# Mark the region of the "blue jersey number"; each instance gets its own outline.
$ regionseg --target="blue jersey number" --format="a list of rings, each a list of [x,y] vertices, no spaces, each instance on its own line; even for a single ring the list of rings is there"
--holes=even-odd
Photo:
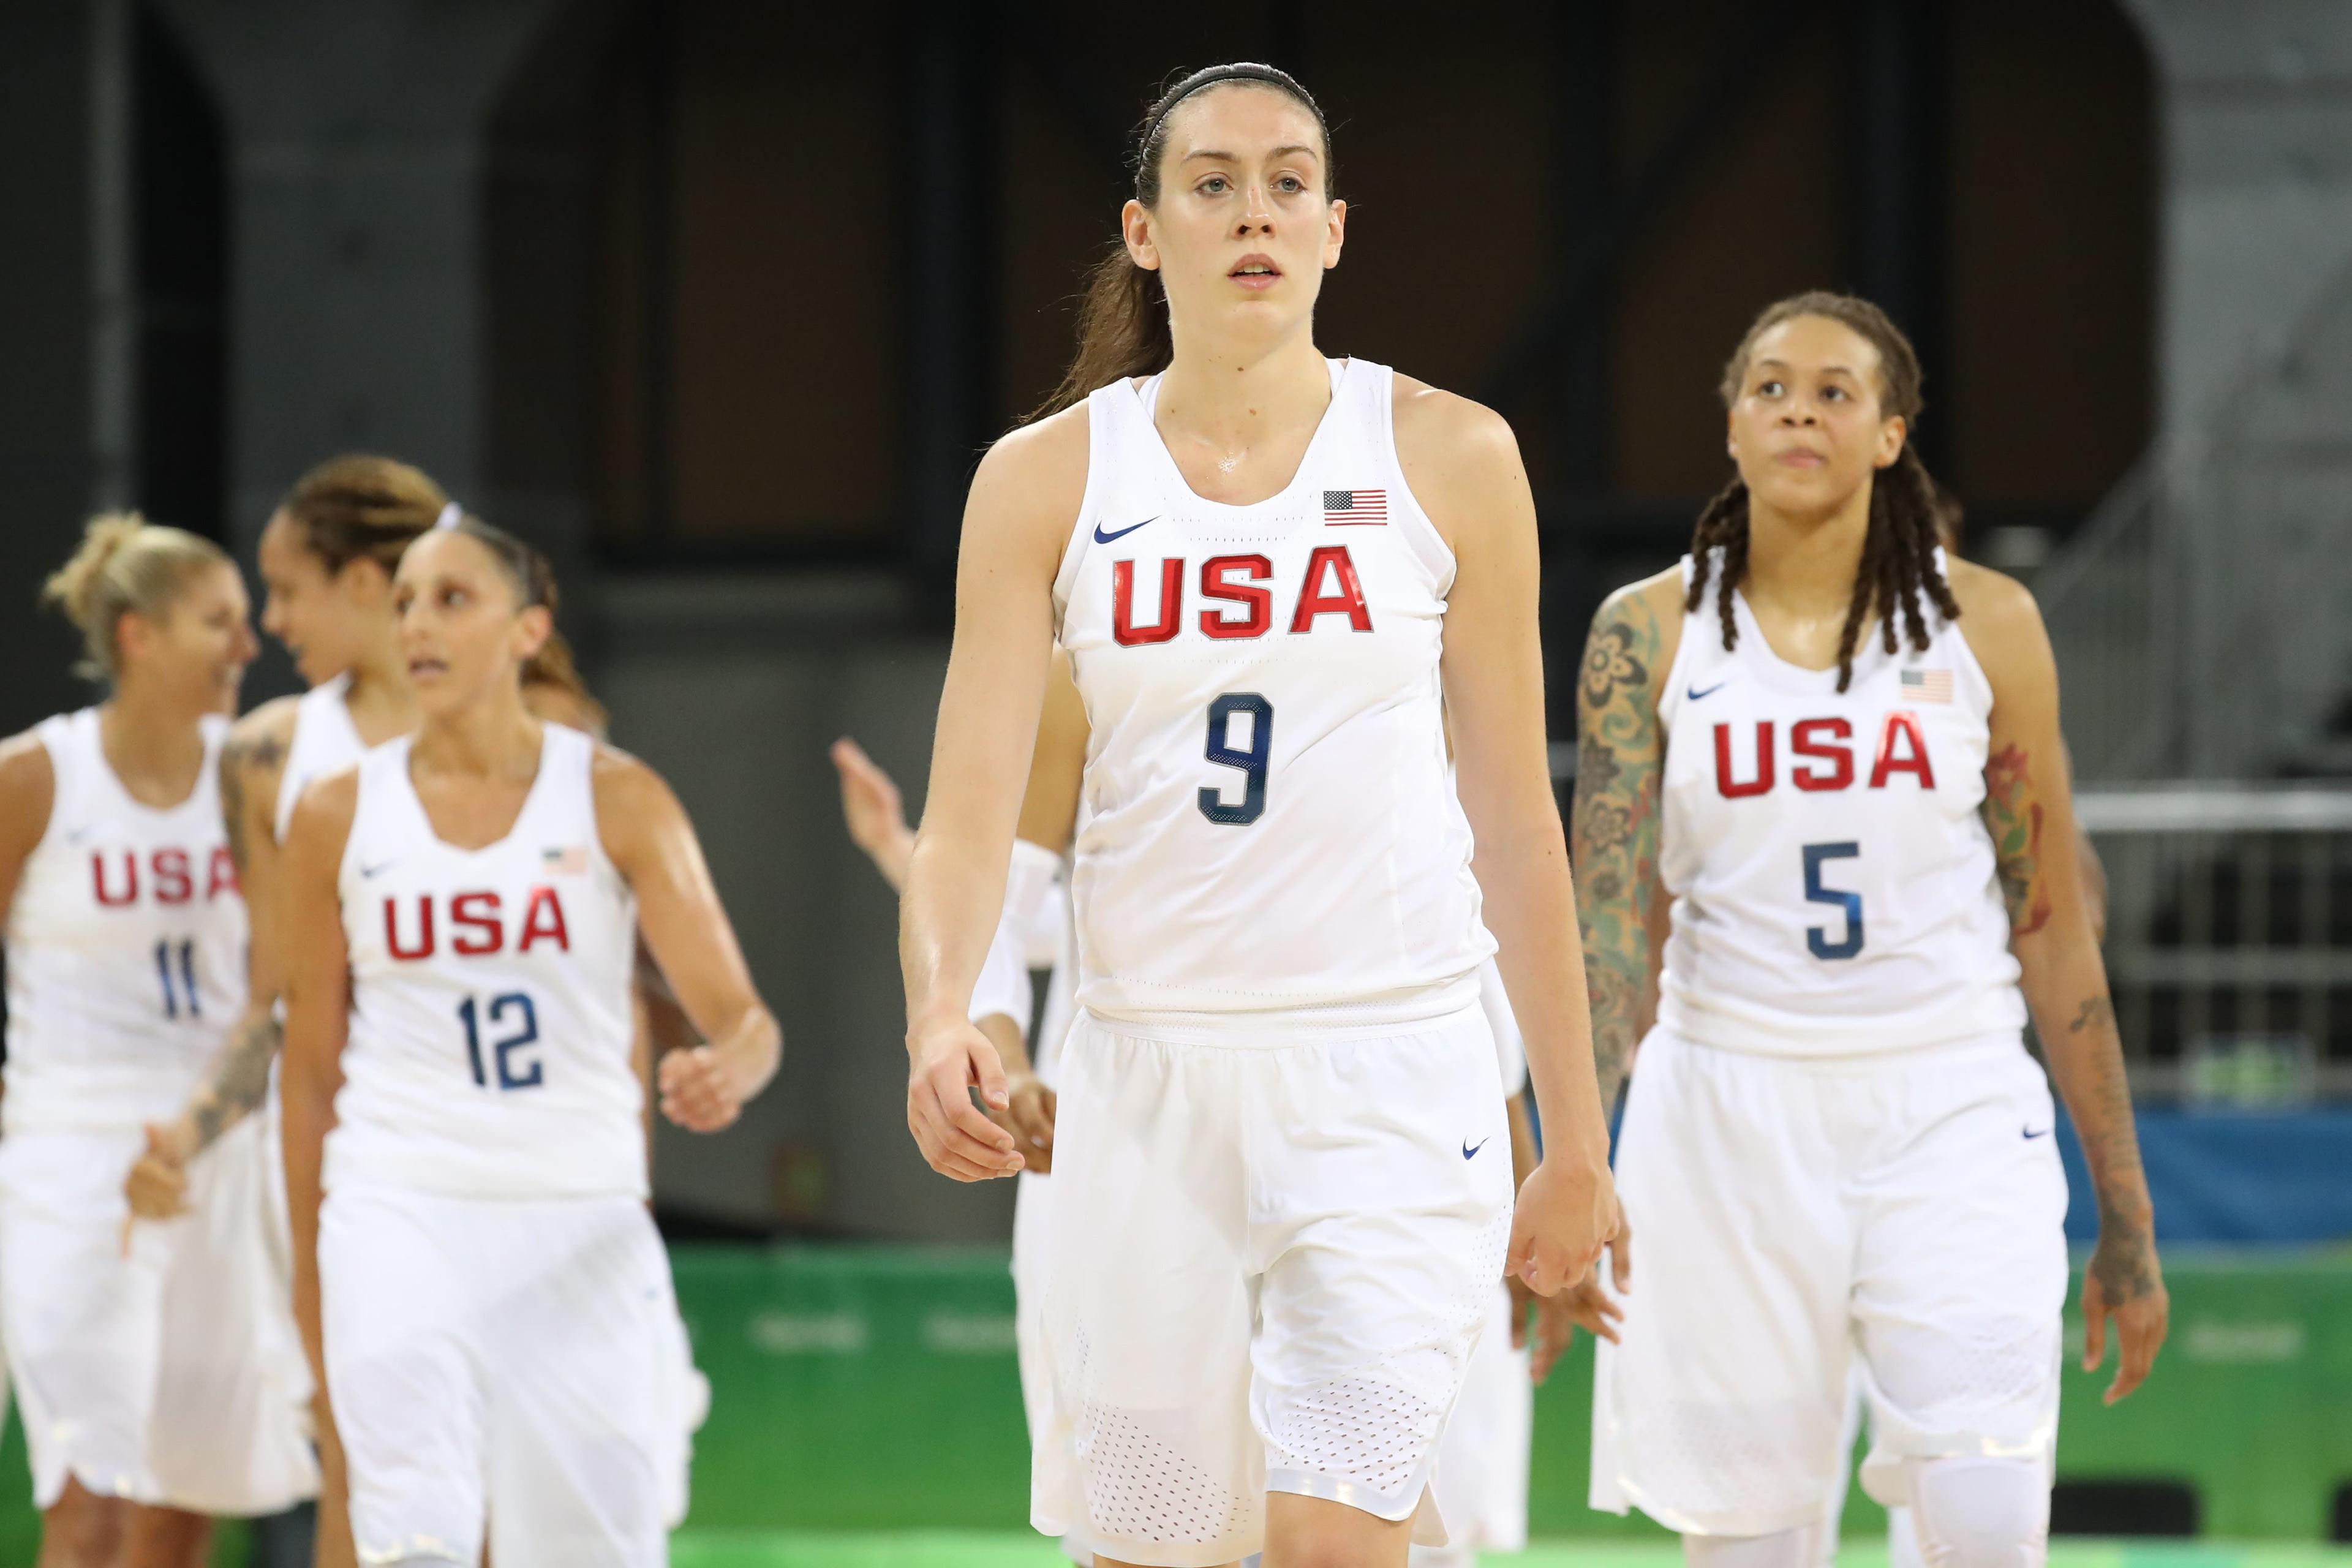
[[[1210,763],[1242,770],[1246,781],[1243,799],[1237,804],[1226,804],[1218,786],[1202,786],[1197,793],[1199,810],[1212,823],[1236,826],[1255,823],[1265,814],[1273,709],[1268,700],[1255,693],[1228,693],[1215,698],[1208,708],[1206,757]],[[1251,715],[1249,744],[1246,750],[1233,745],[1233,720],[1237,713]]]
[[[491,998],[484,1010],[470,996],[457,1009],[464,1028],[473,1079],[478,1086],[488,1087],[481,1034],[481,1013],[486,1011],[492,1028],[505,1023],[509,1015],[516,1015],[514,1032],[490,1044],[498,1087],[503,1090],[540,1086],[543,1080],[542,1064],[535,1059],[527,1062],[525,1073],[517,1071],[512,1053],[539,1040],[534,1003],[526,993],[506,993]]]
[[[1826,927],[1813,926],[1807,931],[1808,948],[1815,957],[1825,960],[1851,959],[1862,952],[1865,939],[1862,894],[1823,887],[1821,873],[1824,861],[1859,857],[1858,842],[1808,844],[1802,847],[1805,896],[1808,901],[1842,908],[1845,917],[1845,932],[1836,942],[1829,941]]]
[[[177,1021],[183,1015],[193,1020],[202,1019],[196,979],[194,969],[194,940],[184,940],[175,946],[167,939],[155,943],[154,957],[162,989],[165,1019]],[[176,976],[173,967],[176,953]]]

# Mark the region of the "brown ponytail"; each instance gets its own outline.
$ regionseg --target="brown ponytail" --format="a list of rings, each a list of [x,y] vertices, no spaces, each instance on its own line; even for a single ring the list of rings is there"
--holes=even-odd
[[[607,731],[608,713],[593,695],[577,668],[572,649],[560,632],[551,629],[546,640],[521,668],[520,679],[527,699],[534,690],[556,695],[560,700],[578,713],[578,726],[603,739]]]
[[[1172,361],[1172,344],[1162,283],[1156,272],[1137,265],[1120,240],[1091,269],[1078,312],[1078,351],[1055,390],[1028,416],[1032,422],[1080,404],[1096,389],[1120,379],[1164,371]],[[1320,132],[1327,197],[1333,187],[1330,132],[1327,119],[1314,97],[1288,73],[1265,64],[1237,62],[1198,69],[1170,86],[1153,104],[1139,128],[1133,156],[1135,199],[1147,209],[1156,208],[1160,195],[1160,170],[1171,113],[1181,101],[1206,89],[1230,83],[1263,86],[1286,94],[1314,115]]]

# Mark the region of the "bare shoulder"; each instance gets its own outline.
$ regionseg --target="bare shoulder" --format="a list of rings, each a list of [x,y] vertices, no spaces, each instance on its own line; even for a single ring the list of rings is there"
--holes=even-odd
[[[1684,582],[1678,566],[1624,585],[1609,594],[1594,615],[1580,680],[1580,705],[1593,710],[1626,697],[1654,704],[1657,692],[1678,651],[1683,625]]]
[[[1074,521],[1083,500],[1089,461],[1090,426],[1087,404],[1082,403],[1006,433],[989,447],[977,468],[972,485],[973,502],[1018,496],[1042,512]]]
[[[223,752],[224,761],[245,770],[280,768],[291,745],[299,716],[299,697],[289,695],[270,700],[237,719],[229,731]]]
[[[356,765],[328,773],[309,783],[299,795],[288,829],[286,845],[289,854],[324,857],[330,866],[340,859],[356,813],[359,771]]]
[[[1969,648],[1998,690],[2011,679],[2030,679],[2054,668],[2040,608],[2030,591],[2014,578],[1970,562],[1952,560],[1947,567],[1948,580],[1962,614],[1958,624]]]
[[[1515,434],[1501,415],[1481,404],[1399,373],[1392,377],[1391,413],[1398,455],[1409,479],[1418,482],[1423,471],[1437,479],[1496,471],[1516,472],[1521,465]]]
[[[24,838],[27,845],[37,841],[46,826],[55,792],[55,773],[49,753],[36,730],[27,730],[0,742],[0,811],[9,822],[11,838],[25,827],[31,830]]]
[[[598,837],[607,856],[627,877],[641,856],[687,821],[684,807],[664,778],[652,767],[631,753],[601,742],[596,746],[591,771],[591,784]]]

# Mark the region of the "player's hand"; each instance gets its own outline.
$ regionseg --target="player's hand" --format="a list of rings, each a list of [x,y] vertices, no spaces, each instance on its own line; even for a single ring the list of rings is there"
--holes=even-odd
[[[706,1045],[671,1049],[661,1057],[656,1074],[662,1110],[670,1121],[688,1131],[705,1133],[719,1131],[739,1119],[742,1106],[762,1085],[765,1078],[739,1054],[720,1046]]]
[[[2104,1394],[2104,1403],[2111,1405],[2128,1395],[2146,1379],[2168,1332],[2169,1297],[2163,1284],[2150,1224],[2144,1220],[2133,1224],[2104,1225],[2083,1281],[2081,1302],[2085,1331],[2083,1370],[2095,1371],[2105,1357],[2107,1321],[2114,1321],[2119,1342],[2119,1363],[2116,1375]]]
[[[1580,1280],[1621,1227],[1622,1216],[1606,1162],[1570,1164],[1566,1154],[1543,1159],[1518,1190],[1507,1259],[1507,1273],[1523,1279],[1538,1296],[1552,1296]]]
[[[1529,1364],[1530,1380],[1538,1386],[1547,1380],[1554,1365],[1571,1343],[1575,1322],[1569,1307],[1574,1292],[1569,1290],[1549,1298],[1537,1296],[1523,1280],[1512,1276],[1505,1281],[1511,1296],[1511,1342],[1514,1349],[1531,1348]]]
[[[1024,1169],[1040,1174],[1051,1173],[1057,1097],[1030,1071],[1010,1076],[1006,1087],[1008,1103],[1001,1110],[988,1110],[989,1120],[1014,1135],[1016,1151],[1024,1157]]]
[[[892,779],[852,740],[845,736],[835,742],[829,752],[839,775],[845,821],[853,843],[868,855],[894,889],[903,891],[916,837],[906,821],[901,793]]]
[[[919,1027],[909,1035],[908,1125],[920,1150],[932,1169],[960,1181],[973,1182],[1013,1175],[1024,1167],[1013,1133],[990,1118],[1010,1110],[1010,1095],[1000,1056],[986,1036],[967,1019],[957,1017]],[[975,1089],[989,1110],[987,1115],[972,1103]]]
[[[133,1218],[158,1221],[173,1218],[185,1211],[188,1182],[187,1166],[196,1152],[194,1130],[183,1120],[165,1124],[148,1124],[145,1128],[145,1149],[131,1169],[124,1184],[125,1195]]]
[[[1632,1285],[1631,1227],[1620,1208],[1618,1233],[1608,1248],[1610,1289],[1604,1289],[1598,1266],[1558,1299],[1571,1324],[1598,1338],[1620,1343],[1617,1325],[1623,1314],[1616,1298],[1629,1292]]]

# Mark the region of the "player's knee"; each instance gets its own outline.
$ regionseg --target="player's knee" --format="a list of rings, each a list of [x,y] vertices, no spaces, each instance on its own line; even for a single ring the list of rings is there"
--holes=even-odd
[[[1685,1534],[1682,1538],[1686,1568],[1816,1568],[1822,1553],[1822,1527],[1814,1523],[1769,1534],[1746,1536]]]
[[[1913,1473],[1911,1518],[1926,1568],[2042,1568],[2046,1553],[2050,1499],[2045,1470],[2038,1462],[2021,1459],[1957,1457],[1922,1462]]]
[[[44,1545],[41,1559],[43,1564],[56,1563],[64,1568],[110,1568],[121,1559],[128,1542],[129,1505],[121,1500],[95,1495],[70,1485],[65,1496],[45,1514],[43,1524]]]

